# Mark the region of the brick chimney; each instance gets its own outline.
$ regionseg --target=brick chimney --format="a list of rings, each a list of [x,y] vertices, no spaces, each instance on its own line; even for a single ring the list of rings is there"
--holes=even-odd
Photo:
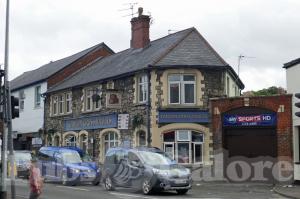
[[[150,43],[149,33],[150,21],[150,17],[146,15],[143,15],[143,8],[139,7],[141,8],[138,8],[138,17],[135,17],[131,19],[131,28],[132,32],[131,41],[131,48],[136,48],[134,49],[143,48],[146,46]]]

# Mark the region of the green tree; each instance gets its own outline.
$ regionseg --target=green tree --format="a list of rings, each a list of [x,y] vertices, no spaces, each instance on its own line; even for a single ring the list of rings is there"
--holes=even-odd
[[[281,87],[271,86],[272,87],[262,89],[257,91],[249,91],[243,92],[243,95],[246,96],[270,96],[275,95],[286,94],[286,90],[285,89]]]

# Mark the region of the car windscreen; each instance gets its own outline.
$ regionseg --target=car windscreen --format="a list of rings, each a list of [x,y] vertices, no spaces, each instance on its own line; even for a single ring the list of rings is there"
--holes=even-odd
[[[139,151],[139,154],[143,162],[149,165],[153,165],[151,166],[158,165],[168,165],[172,164],[173,161],[168,157],[162,153],[158,153],[149,151]]]
[[[30,162],[32,157],[31,158],[31,154],[29,153],[15,152],[15,160],[18,162]]]
[[[82,161],[78,153],[76,152],[63,152],[62,155],[63,162],[66,164],[71,163],[71,164],[74,163],[81,163]]]

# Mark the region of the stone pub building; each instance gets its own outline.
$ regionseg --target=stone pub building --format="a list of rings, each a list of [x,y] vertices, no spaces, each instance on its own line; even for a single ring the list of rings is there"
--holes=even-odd
[[[131,19],[131,25],[132,37],[130,43],[130,48],[100,59],[88,65],[84,69],[52,87],[47,91],[45,104],[46,130],[45,139],[47,145],[64,146],[78,146],[85,150],[101,163],[106,152],[110,147],[121,146],[144,146],[149,145],[161,148],[180,163],[186,165],[192,165],[209,166],[213,164],[213,135],[210,130],[209,103],[209,98],[224,96],[239,96],[244,86],[232,68],[225,62],[195,28],[186,29],[155,40],[150,41],[149,32],[149,27],[150,18],[139,9],[139,16]]]

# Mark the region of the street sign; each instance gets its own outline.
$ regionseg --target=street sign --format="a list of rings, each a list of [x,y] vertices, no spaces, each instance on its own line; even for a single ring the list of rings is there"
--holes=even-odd
[[[35,148],[36,147],[42,146],[42,139],[40,138],[32,138],[32,144]]]
[[[129,114],[118,114],[118,129],[128,129],[129,119]]]

